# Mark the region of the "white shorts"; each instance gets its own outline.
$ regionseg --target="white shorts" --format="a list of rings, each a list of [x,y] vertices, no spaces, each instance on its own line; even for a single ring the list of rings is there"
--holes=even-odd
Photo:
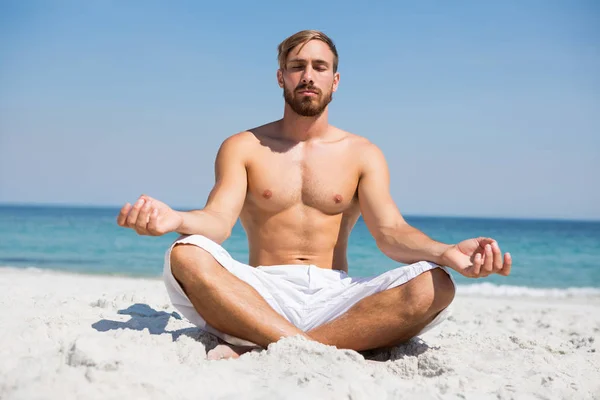
[[[422,273],[435,268],[441,268],[452,278],[446,268],[430,262],[421,262],[397,268],[373,277],[350,277],[343,271],[320,268],[314,265],[286,265],[253,267],[236,261],[222,246],[207,238],[199,235],[183,236],[175,241],[166,252],[163,277],[170,298],[175,308],[193,324],[231,344],[243,346],[255,346],[255,344],[219,331],[212,327],[200,316],[171,272],[170,259],[171,250],[177,244],[190,244],[198,246],[212,255],[216,261],[234,275],[254,288],[274,310],[298,328],[305,332],[333,320],[345,312],[356,303],[368,296],[404,284]],[[434,320],[421,331],[419,335],[442,323],[450,314],[450,309],[446,308],[436,316]]]

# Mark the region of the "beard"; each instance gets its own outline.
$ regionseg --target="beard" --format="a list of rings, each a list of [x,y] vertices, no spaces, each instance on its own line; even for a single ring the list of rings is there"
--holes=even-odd
[[[332,88],[327,93],[323,93],[321,90],[309,85],[299,85],[294,91],[288,90],[284,83],[283,93],[286,103],[291,107],[294,112],[301,116],[308,117],[313,117],[321,114],[332,100]],[[299,90],[311,90],[317,92],[317,96],[306,96],[295,92]]]

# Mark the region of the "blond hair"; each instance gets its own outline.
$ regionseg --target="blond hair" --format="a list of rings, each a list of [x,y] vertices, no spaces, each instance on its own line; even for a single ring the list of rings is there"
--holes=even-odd
[[[311,40],[319,40],[327,44],[334,55],[333,66],[333,73],[337,72],[338,64],[338,54],[335,46],[332,40],[324,33],[316,30],[305,30],[298,32],[287,38],[278,45],[278,59],[279,65],[282,70],[285,70],[285,66],[287,58],[292,49],[299,45],[303,46]]]

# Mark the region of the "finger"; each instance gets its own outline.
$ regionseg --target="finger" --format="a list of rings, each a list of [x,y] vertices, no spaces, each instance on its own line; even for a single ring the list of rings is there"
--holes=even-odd
[[[153,198],[145,194],[141,194],[139,198],[144,200],[145,202],[152,201],[153,199]]]
[[[135,227],[140,210],[144,203],[144,199],[140,198],[136,202],[133,206],[127,218],[127,223],[129,227]]]
[[[510,253],[505,253],[504,258],[504,265],[502,269],[499,273],[500,274],[504,276],[508,276],[510,273],[512,265],[512,257]]]
[[[126,227],[126,222],[128,214],[132,207],[130,203],[126,203],[122,208],[117,218],[117,223],[119,226]]]
[[[140,234],[148,234],[147,227],[150,215],[151,209],[151,205],[152,207],[151,201],[145,201],[138,215],[136,223],[136,231]]]
[[[482,270],[486,272],[489,275],[493,270],[493,254],[492,249],[490,244],[486,244],[484,250],[484,262],[482,268]]]
[[[491,244],[493,256],[493,271],[497,273],[503,268],[503,259],[501,251],[499,246],[497,242],[494,242]]]
[[[158,230],[158,209],[153,209],[150,215],[148,224],[147,228],[149,233],[153,235],[160,235],[160,233]]]
[[[483,264],[484,264],[482,261],[482,265],[479,276],[477,277],[482,278],[488,277],[491,273],[487,271],[483,268]]]
[[[479,237],[478,240],[479,244],[482,249],[486,247],[485,246],[489,244],[490,245],[494,243],[495,241],[494,239],[485,237]]]
[[[482,257],[481,253],[477,252],[473,258],[473,262],[472,266],[468,268],[468,272],[469,276],[476,278],[480,276],[482,263]]]

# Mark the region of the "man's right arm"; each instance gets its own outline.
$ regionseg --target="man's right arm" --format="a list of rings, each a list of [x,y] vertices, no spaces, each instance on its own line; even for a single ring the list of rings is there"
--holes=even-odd
[[[204,209],[178,213],[182,216],[182,223],[176,231],[181,234],[200,234],[220,244],[228,238],[239,216],[245,200],[247,189],[247,175],[246,168],[247,152],[242,148],[245,140],[244,134],[237,134],[225,140],[222,144],[217,154],[215,164],[215,184],[209,195]]]
[[[246,168],[248,152],[244,148],[249,137],[242,133],[226,139],[222,144],[218,152],[215,163],[215,184],[209,195],[207,202],[204,208],[200,210],[184,211],[175,211],[164,203],[145,195],[141,196],[133,206],[128,203],[122,208],[117,220],[120,226],[131,228],[141,235],[149,235],[156,236],[171,232],[177,232],[181,234],[199,234],[207,237],[216,242],[221,243],[229,237],[244,204],[247,188],[247,175]]]

